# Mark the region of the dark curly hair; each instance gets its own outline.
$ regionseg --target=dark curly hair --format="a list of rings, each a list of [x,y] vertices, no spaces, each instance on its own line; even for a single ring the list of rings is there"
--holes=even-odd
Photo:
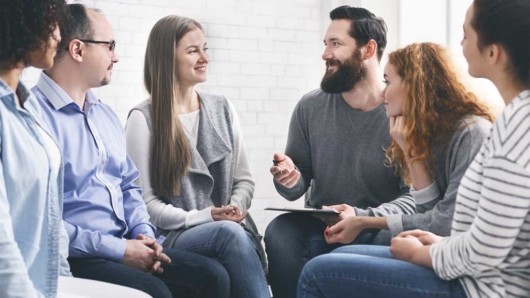
[[[4,70],[14,68],[16,64],[22,61],[26,66],[29,62],[29,53],[40,48],[48,43],[49,39],[57,25],[61,25],[66,5],[65,0],[0,0],[0,70]]]

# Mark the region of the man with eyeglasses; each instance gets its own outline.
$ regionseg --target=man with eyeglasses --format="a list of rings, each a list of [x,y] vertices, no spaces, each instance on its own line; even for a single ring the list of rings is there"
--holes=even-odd
[[[137,169],[127,155],[122,124],[110,107],[102,103],[90,89],[110,84],[113,65],[118,62],[112,29],[109,20],[98,10],[90,9],[80,4],[69,4],[67,24],[61,26],[62,39],[59,45],[54,67],[42,73],[40,78],[33,90],[42,109],[42,119],[48,124],[50,133],[62,150],[64,170],[64,195],[63,218],[69,237],[69,261],[73,275],[77,277],[98,280],[139,289],[155,297],[185,296],[191,294],[207,297],[228,297],[229,289],[228,273],[218,261],[186,251],[171,249],[163,250],[155,239],[155,227],[150,223],[146,206],[141,195],[141,189],[135,183],[139,175]]]

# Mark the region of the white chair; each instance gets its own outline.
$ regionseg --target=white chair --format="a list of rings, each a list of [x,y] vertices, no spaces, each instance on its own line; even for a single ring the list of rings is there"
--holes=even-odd
[[[98,298],[103,297],[122,298],[149,298],[151,296],[141,291],[134,289],[122,286],[94,280],[70,277],[63,277],[59,277],[58,292],[58,298]]]

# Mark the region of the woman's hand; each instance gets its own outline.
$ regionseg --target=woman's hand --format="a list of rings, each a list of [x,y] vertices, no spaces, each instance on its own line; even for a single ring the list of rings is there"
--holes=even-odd
[[[227,220],[233,221],[238,223],[240,222],[247,216],[248,212],[246,211],[242,213],[241,212],[238,206],[229,205],[228,206],[216,207],[212,207],[211,210],[212,217],[214,221]]]
[[[406,261],[429,268],[432,268],[432,259],[430,253],[430,245],[439,241],[443,238],[432,233],[420,230],[415,230],[411,231],[407,231],[399,234],[391,240],[390,252],[394,258]]]
[[[415,237],[424,245],[430,245],[438,242],[442,240],[444,238],[442,237],[430,232],[421,230],[419,229],[414,229],[416,230],[405,231],[400,233],[395,237],[404,237],[411,236]]]
[[[336,224],[330,227],[328,226],[325,231],[324,234],[325,239],[328,244],[337,243],[348,244],[354,241],[360,233],[365,228],[362,222],[362,217],[350,216],[340,221]]]
[[[312,215],[315,217],[321,220],[326,223],[327,226],[332,226],[336,224],[347,217],[354,216],[356,216],[355,209],[352,207],[346,204],[339,204],[341,205],[323,206],[322,205],[322,209],[333,209],[340,212],[337,214],[318,214]]]
[[[407,154],[409,146],[407,140],[407,130],[405,124],[405,118],[402,116],[395,116],[389,118],[389,131],[391,136],[405,154]]]
[[[411,262],[416,251],[424,246],[416,237],[409,235],[404,237],[397,236],[392,238],[391,242],[390,251],[394,258],[406,261]]]

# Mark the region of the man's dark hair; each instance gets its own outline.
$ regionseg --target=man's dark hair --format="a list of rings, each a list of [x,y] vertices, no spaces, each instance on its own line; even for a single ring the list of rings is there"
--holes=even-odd
[[[377,44],[377,54],[378,60],[381,60],[385,48],[387,44],[386,34],[387,32],[387,27],[385,21],[381,18],[377,17],[372,13],[364,8],[352,7],[345,5],[336,8],[330,12],[330,16],[331,20],[344,19],[351,21],[351,26],[349,32],[350,36],[356,40],[358,48],[366,45],[372,38]]]
[[[72,39],[78,38],[79,39],[91,39],[94,34],[92,25],[90,20],[87,14],[87,7],[82,4],[75,3],[67,5],[65,23],[61,28],[61,34],[62,38],[60,44],[58,45],[57,52],[56,60],[61,58],[65,54],[65,50]],[[94,9],[96,11],[100,11],[95,9]]]
[[[478,48],[482,50],[486,46],[493,44],[500,44],[507,51],[510,62],[510,69],[520,82],[527,86],[530,85],[530,1],[526,0],[475,0],[473,4],[474,14],[471,24],[472,28],[476,31],[478,38]]]
[[[22,61],[26,66],[29,62],[29,53],[46,46],[57,25],[63,27],[62,21],[64,14],[65,0],[0,0],[0,70],[12,69],[16,64]]]

